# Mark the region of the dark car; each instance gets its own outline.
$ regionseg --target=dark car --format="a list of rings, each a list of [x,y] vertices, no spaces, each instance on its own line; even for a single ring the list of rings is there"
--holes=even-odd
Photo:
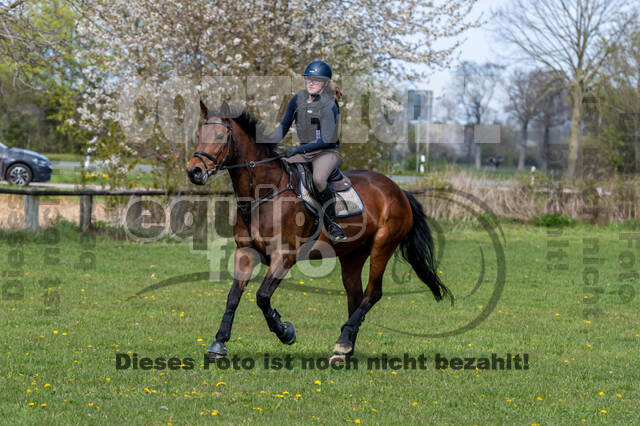
[[[21,186],[26,186],[33,182],[45,182],[50,180],[52,172],[52,166],[50,161],[44,156],[35,152],[18,148],[12,148],[0,143],[0,179],[4,179],[13,184]]]

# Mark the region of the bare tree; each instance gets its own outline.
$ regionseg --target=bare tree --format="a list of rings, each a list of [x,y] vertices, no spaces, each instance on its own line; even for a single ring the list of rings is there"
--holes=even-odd
[[[631,144],[635,159],[634,169],[636,173],[640,172],[640,22],[636,22],[614,46],[613,52],[606,62],[601,76],[604,96],[604,101],[613,114],[619,117],[618,123],[611,123],[615,125],[622,125],[623,129],[631,138]]]
[[[518,170],[524,170],[525,166],[526,150],[526,145],[528,137],[528,129],[531,122],[539,112],[539,105],[541,94],[539,91],[538,79],[537,75],[539,71],[526,72],[521,70],[515,70],[511,77],[508,89],[508,103],[505,110],[510,113],[520,126],[521,136],[522,139],[520,144],[519,151]]]
[[[456,72],[456,81],[459,103],[462,107],[463,120],[468,124],[479,125],[486,121],[490,112],[490,104],[493,98],[497,86],[500,80],[504,67],[493,63],[478,64],[474,62],[464,61],[460,66]],[[480,144],[472,143],[470,137],[467,149],[467,154],[469,158],[474,154],[475,160],[475,166],[478,170],[481,166],[482,153]]]
[[[500,39],[518,48],[526,57],[551,70],[562,78],[563,83],[570,96],[572,106],[571,129],[567,175],[572,178],[576,175],[576,167],[580,145],[580,127],[583,112],[582,107],[584,96],[588,92],[604,62],[611,55],[613,43],[620,39],[632,17],[624,12],[630,8],[630,0],[513,0],[509,5],[496,12],[496,31]]]
[[[534,82],[536,86],[536,91],[539,95],[537,104],[538,114],[535,118],[535,123],[542,127],[543,131],[543,135],[541,151],[541,157],[542,161],[541,168],[543,171],[547,171],[549,166],[551,130],[553,127],[561,125],[567,121],[567,117],[570,107],[567,103],[567,95],[560,79],[552,72],[537,72]]]

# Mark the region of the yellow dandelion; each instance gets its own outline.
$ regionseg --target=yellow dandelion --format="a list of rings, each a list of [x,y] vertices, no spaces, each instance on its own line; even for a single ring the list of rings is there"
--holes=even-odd
[[[414,402],[413,401],[412,406],[417,406],[418,404],[417,400],[416,402]]]
[[[89,402],[88,405],[90,407],[92,407],[94,404],[95,403]]]
[[[223,385],[227,385],[227,383],[221,381],[217,383],[216,386],[216,387],[219,386]]]
[[[590,324],[592,322],[588,320],[583,321],[587,324]]]
[[[180,312],[180,318],[183,318],[184,316],[184,312]]]
[[[29,404],[29,406],[33,406],[36,404],[33,402],[29,402],[28,406]]]
[[[201,338],[196,339],[197,342],[203,342],[203,339]]]
[[[211,411],[211,415],[214,416],[218,415],[219,413],[219,411],[214,409],[214,410]]]
[[[599,411],[602,413],[607,413],[607,410],[603,409]]]
[[[616,394],[616,397],[621,398],[622,398],[622,395],[620,394]]]
[[[106,377],[105,379],[108,383],[111,379],[109,377]]]
[[[537,397],[537,401],[538,400],[542,401],[544,399],[541,397]]]
[[[58,330],[53,330],[53,334],[57,334],[56,335],[58,334]]]
[[[605,395],[604,394],[604,392],[600,391],[599,394],[601,396]]]
[[[316,385],[321,385],[322,384],[321,381],[317,380],[313,383]]]
[[[52,386],[48,383],[47,383],[43,386],[46,388]]]

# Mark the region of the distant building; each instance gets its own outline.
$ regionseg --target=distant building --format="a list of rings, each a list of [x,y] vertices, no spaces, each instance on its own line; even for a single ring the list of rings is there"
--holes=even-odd
[[[409,122],[416,121],[431,121],[432,117],[433,103],[433,91],[427,90],[408,90],[407,117]]]

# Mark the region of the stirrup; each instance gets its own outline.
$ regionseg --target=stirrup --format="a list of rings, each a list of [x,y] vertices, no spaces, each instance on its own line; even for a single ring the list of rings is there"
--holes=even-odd
[[[347,236],[341,226],[335,222],[330,222],[327,227],[327,229],[329,236],[332,241],[337,242],[343,241],[347,239]]]

